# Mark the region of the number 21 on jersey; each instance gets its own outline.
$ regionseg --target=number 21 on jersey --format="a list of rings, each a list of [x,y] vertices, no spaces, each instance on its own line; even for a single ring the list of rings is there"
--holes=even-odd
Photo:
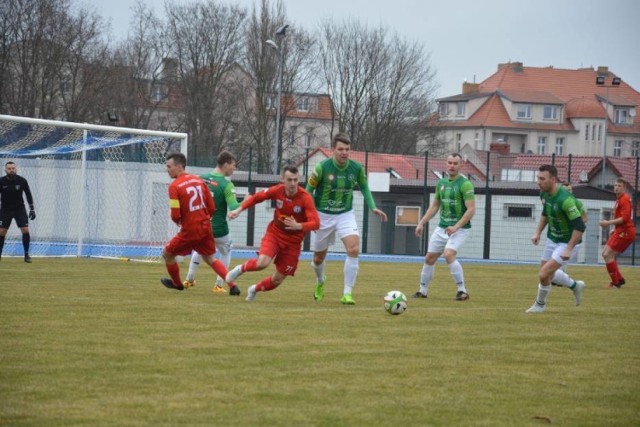
[[[202,186],[191,186],[186,188],[186,192],[190,195],[189,204],[189,211],[191,212],[206,208],[205,207],[204,200],[202,193]]]

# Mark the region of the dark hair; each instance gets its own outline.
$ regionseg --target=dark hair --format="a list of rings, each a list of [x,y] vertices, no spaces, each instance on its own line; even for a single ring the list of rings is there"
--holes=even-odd
[[[351,143],[350,137],[345,133],[339,132],[333,137],[332,142],[332,147],[336,147],[337,142],[341,142],[345,144],[350,145]]]
[[[457,157],[461,159],[462,161],[462,157],[459,152],[455,152],[448,155],[452,157]]]
[[[550,176],[558,178],[557,177],[557,169],[554,165],[546,164],[539,167],[539,171],[542,172],[546,171],[549,172]]]
[[[224,150],[219,153],[219,154],[217,158],[217,166],[220,167],[228,163],[237,162],[237,159],[231,152]]]
[[[15,162],[11,161],[9,161],[5,163],[5,166],[12,164],[15,164]]]
[[[616,183],[620,183],[624,185],[625,186],[629,185],[628,184],[628,182],[623,178],[622,177],[618,177],[615,181]]]
[[[284,175],[286,172],[290,172],[293,174],[298,174],[299,172],[297,167],[293,165],[287,165],[285,166],[284,166],[282,174]]]
[[[173,152],[175,153],[171,153],[166,156],[166,160],[173,160],[173,162],[177,165],[181,165],[184,169],[186,166],[186,157],[183,153],[177,152]]]

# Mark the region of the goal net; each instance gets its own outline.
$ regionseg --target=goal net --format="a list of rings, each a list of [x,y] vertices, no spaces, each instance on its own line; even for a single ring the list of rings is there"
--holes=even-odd
[[[7,161],[15,161],[19,175],[27,179],[33,196],[37,218],[29,223],[31,237],[30,254],[34,256],[61,256],[100,257],[155,261],[160,259],[162,247],[178,229],[169,219],[168,190],[170,180],[165,167],[165,157],[168,152],[180,151],[186,154],[187,134],[162,132],[6,116],[0,115],[0,157],[3,169]],[[8,231],[2,256],[23,256],[21,232],[14,221]]]

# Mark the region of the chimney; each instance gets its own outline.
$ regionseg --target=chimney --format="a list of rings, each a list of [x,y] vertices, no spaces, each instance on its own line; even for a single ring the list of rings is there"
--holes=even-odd
[[[496,142],[490,144],[490,151],[493,152],[497,153],[501,155],[506,155],[510,153],[510,145],[507,143]]]
[[[512,64],[512,68],[514,72],[523,72],[523,63],[521,62],[513,62]]]
[[[475,93],[479,91],[480,84],[479,83],[475,83],[463,82],[462,89],[462,94],[464,94]]]
[[[608,70],[608,66],[598,66],[597,69],[597,75],[600,76],[606,76],[609,74]]]
[[[177,78],[178,70],[178,60],[174,58],[163,58],[162,63],[162,73],[161,78],[167,80],[174,80]]]

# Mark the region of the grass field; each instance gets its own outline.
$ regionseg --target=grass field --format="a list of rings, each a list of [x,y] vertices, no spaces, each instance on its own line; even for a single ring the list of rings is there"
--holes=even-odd
[[[238,280],[244,293],[240,298],[211,293],[212,271],[201,267],[197,287],[179,293],[162,287],[158,278],[165,276],[164,265],[100,260],[36,258],[30,266],[19,259],[3,258],[0,264],[0,425],[33,426],[171,426],[175,425],[350,426],[396,425],[407,426],[530,426],[551,424],[566,426],[640,426],[640,269],[623,268],[627,283],[622,289],[605,289],[608,279],[604,268],[572,266],[569,273],[588,282],[583,304],[576,308],[569,290],[553,288],[545,314],[524,314],[533,301],[537,289],[536,266],[464,265],[471,300],[462,303],[454,301],[455,288],[445,265],[439,263],[428,300],[409,300],[408,312],[397,317],[386,314],[381,306],[384,293],[397,288],[408,295],[416,291],[420,264],[361,263],[354,306],[339,305],[342,288],[342,263],[329,263],[325,301],[314,303],[311,268],[303,261],[296,276],[271,293],[259,293],[255,302],[245,302],[246,287],[268,272],[247,273]]]

